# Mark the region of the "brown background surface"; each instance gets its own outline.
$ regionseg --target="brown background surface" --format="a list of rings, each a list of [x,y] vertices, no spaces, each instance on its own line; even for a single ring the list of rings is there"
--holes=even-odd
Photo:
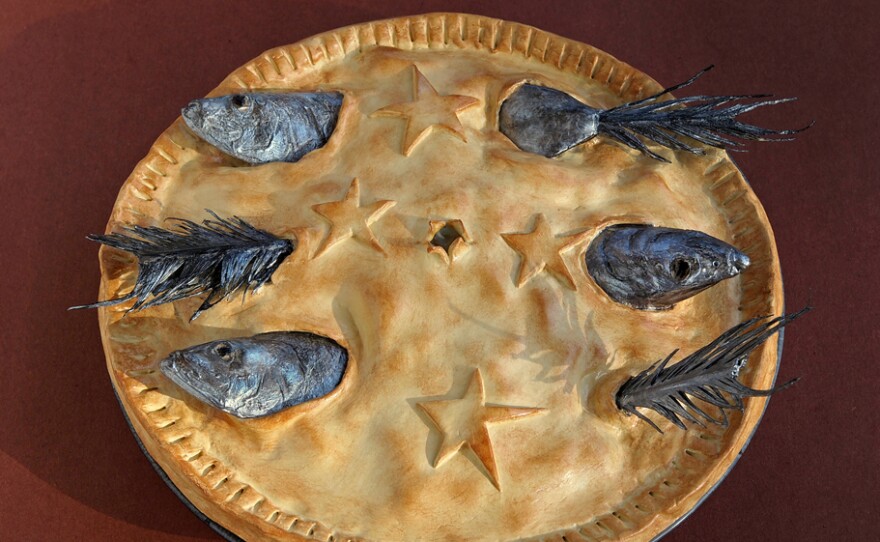
[[[6,540],[126,540],[187,541],[220,539],[181,504],[157,477],[129,434],[107,376],[94,312],[65,312],[67,306],[94,300],[98,282],[96,247],[83,236],[102,231],[122,181],[188,100],[206,94],[229,72],[267,49],[348,24],[429,11],[463,11],[521,22],[599,47],[666,84],[677,83],[712,62],[717,66],[694,90],[706,94],[771,92],[801,100],[750,117],[772,127],[799,126],[815,119],[815,126],[792,143],[754,145],[735,158],[766,208],[776,234],[790,309],[810,303],[817,309],[787,330],[781,379],[802,376],[802,382],[774,399],[746,454],[720,488],[665,540],[880,540],[880,445],[877,390],[880,179],[876,162],[880,67],[879,6],[852,2],[651,3],[602,1],[368,2],[329,0],[302,2],[182,2],[159,0],[139,5],[126,2],[16,2],[0,1],[0,172],[2,295],[0,398],[0,538]]]

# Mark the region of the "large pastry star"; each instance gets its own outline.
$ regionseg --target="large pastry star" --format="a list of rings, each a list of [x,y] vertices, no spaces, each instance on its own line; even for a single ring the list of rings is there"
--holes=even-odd
[[[318,257],[338,243],[351,237],[357,238],[383,253],[385,252],[369,227],[389,209],[395,205],[396,201],[386,200],[380,200],[365,206],[361,205],[360,198],[359,181],[355,177],[342,200],[317,204],[312,206],[313,210],[329,221],[331,225],[328,234],[315,256]]]
[[[460,95],[453,95],[441,96],[414,64],[413,68],[413,101],[389,105],[374,112],[372,116],[380,116],[402,118],[407,119],[404,138],[403,151],[404,155],[409,156],[413,149],[436,127],[447,131],[462,140],[466,141],[463,128],[457,116],[458,112],[477,104],[479,100],[472,97]]]
[[[489,406],[485,404],[485,393],[480,370],[476,369],[464,395],[458,399],[425,401],[417,404],[428,416],[441,434],[442,442],[433,462],[434,468],[442,465],[454,454],[466,446],[470,448],[484,467],[493,486],[500,490],[497,471],[492,444],[488,433],[487,424],[523,417],[543,411],[539,408],[524,408],[504,406]]]
[[[572,289],[576,289],[573,279],[561,255],[584,240],[584,234],[581,233],[566,237],[558,238],[554,236],[543,214],[537,214],[534,231],[527,233],[507,233],[502,235],[505,242],[519,254],[522,259],[516,285],[521,287],[532,278],[546,268],[550,271],[564,284]]]

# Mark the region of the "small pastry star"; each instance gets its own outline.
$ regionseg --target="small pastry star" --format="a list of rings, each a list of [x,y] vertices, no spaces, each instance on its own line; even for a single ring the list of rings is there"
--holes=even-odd
[[[572,289],[576,289],[573,279],[561,255],[580,243],[584,238],[584,234],[576,234],[568,237],[558,238],[554,236],[543,214],[538,214],[536,220],[535,227],[532,232],[523,234],[511,233],[502,234],[503,240],[520,255],[522,259],[516,285],[521,287],[545,268],[550,271],[564,284]]]
[[[403,118],[407,119],[404,138],[403,150],[404,156],[409,156],[412,151],[435,127],[445,130],[466,142],[464,129],[459,120],[457,114],[461,111],[477,104],[479,100],[468,96],[458,95],[441,96],[428,81],[415,65],[413,68],[413,101],[389,105],[374,112],[371,116]]]
[[[327,236],[314,257],[318,257],[340,242],[351,237],[357,238],[383,253],[385,252],[369,227],[389,209],[395,205],[396,201],[386,200],[380,200],[365,206],[360,205],[359,179],[355,178],[342,200],[323,203],[313,205],[312,209],[330,222],[331,226]]]
[[[416,404],[425,412],[442,435],[442,442],[432,464],[435,468],[443,464],[453,455],[464,447],[468,446],[483,465],[493,486],[500,490],[493,448],[486,424],[514,419],[542,412],[542,408],[524,408],[504,406],[486,406],[484,387],[480,371],[477,369],[463,396],[459,399],[426,401]]]

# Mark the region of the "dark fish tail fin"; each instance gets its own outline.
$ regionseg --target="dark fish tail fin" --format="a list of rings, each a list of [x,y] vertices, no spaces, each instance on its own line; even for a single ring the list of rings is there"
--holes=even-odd
[[[119,304],[132,299],[136,297],[136,293],[133,289],[129,294],[108,300],[82,305],[69,306],[67,310],[72,310],[87,309],[103,307]]]
[[[813,124],[797,129],[776,130],[765,128],[739,121],[736,117],[762,107],[790,102],[797,98],[768,99],[771,95],[738,95],[712,96],[700,95],[659,101],[660,97],[668,93],[689,86],[713,67],[709,66],[684,82],[665,89],[657,94],[612,108],[600,111],[598,131],[657,160],[669,161],[646,148],[645,140],[673,150],[681,150],[694,154],[704,154],[703,150],[686,141],[691,140],[713,147],[734,150],[743,144],[735,139],[758,141],[787,141],[792,136],[808,128]]]
[[[132,299],[137,299],[129,310],[133,311],[206,293],[207,297],[192,317],[196,317],[203,311],[236,292],[254,290],[267,282],[284,259],[295,250],[295,243],[254,227],[239,217],[221,218],[212,211],[206,210],[214,218],[205,220],[200,224],[184,219],[173,219],[176,223],[173,229],[155,227],[127,226],[124,233],[88,236],[92,240],[136,255],[138,262],[138,274],[134,288],[129,294],[118,298],[70,308],[92,308],[116,304]]]
[[[629,414],[635,414],[641,419],[648,421],[652,427],[662,432],[657,425],[638,412],[638,408],[651,409],[682,429],[686,429],[685,421],[701,426],[704,421],[725,426],[729,423],[725,410],[730,409],[742,410],[744,397],[765,397],[792,385],[799,379],[795,379],[770,389],[760,390],[751,388],[738,381],[739,370],[746,364],[751,353],[758,347],[788,324],[810,310],[809,306],[795,313],[774,318],[757,317],[737,325],[672,366],[667,366],[672,354],[663,361],[628,379],[618,390],[615,397],[615,406]],[[718,412],[720,418],[716,418],[697,406],[693,399],[712,405]]]

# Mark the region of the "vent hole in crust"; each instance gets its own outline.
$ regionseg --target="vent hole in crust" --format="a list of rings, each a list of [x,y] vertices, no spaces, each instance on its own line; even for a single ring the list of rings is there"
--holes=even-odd
[[[434,235],[430,242],[431,245],[441,248],[448,253],[449,253],[450,248],[454,241],[462,237],[461,233],[456,228],[450,224],[446,224]]]

